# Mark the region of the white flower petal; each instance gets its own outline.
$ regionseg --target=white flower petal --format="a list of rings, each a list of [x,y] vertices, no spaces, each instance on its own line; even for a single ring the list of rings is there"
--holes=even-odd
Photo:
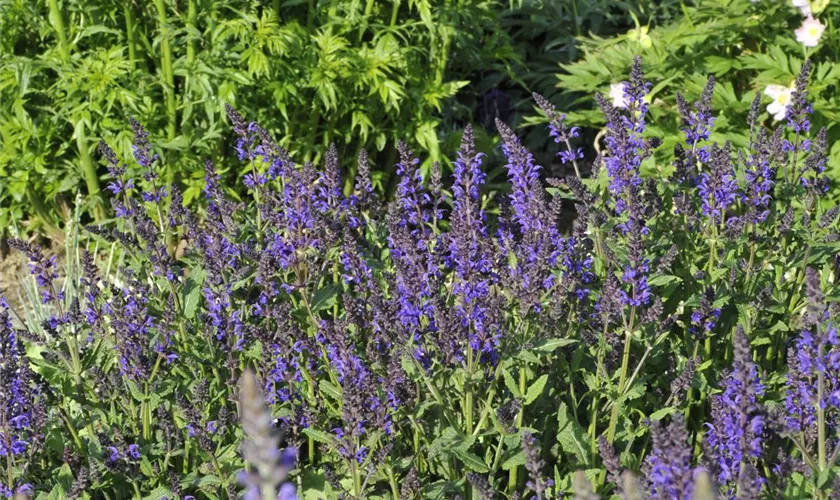
[[[825,30],[825,26],[819,20],[809,16],[809,17],[804,20],[800,28],[796,29],[794,33],[798,42],[802,43],[805,47],[815,47],[818,45],[823,33]]]
[[[627,106],[626,98],[624,94],[624,83],[617,83],[611,85],[610,90],[610,97],[613,101],[613,105],[619,108],[626,108]]]
[[[779,85],[775,85],[771,84],[766,87],[764,91],[764,94],[774,99],[776,99],[784,90],[786,88]]]

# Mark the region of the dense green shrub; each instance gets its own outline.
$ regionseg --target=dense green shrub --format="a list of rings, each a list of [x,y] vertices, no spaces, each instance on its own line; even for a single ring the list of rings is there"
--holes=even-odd
[[[825,209],[820,201],[835,180],[826,174],[827,130],[813,128],[807,83],[813,66],[804,63],[783,123],[768,127],[757,98],[738,136],[749,136],[747,144],[712,141],[714,80],[709,79],[697,102],[680,104],[681,137],[656,138],[647,97],[652,89],[637,58],[622,89],[623,109],[596,95],[609,127],[593,178],[541,179],[543,171],[510,127],[497,120],[509,184],[498,218],[485,211],[492,195],[471,126],[465,129],[450,177],[435,168],[424,178],[420,160],[401,143],[395,201],[385,204],[372,188],[370,159],[362,152],[350,193],[337,148],[329,148],[320,167],[299,162],[264,129],[230,108],[228,114],[248,172],[242,200],[227,196],[213,162],[205,164],[204,211],[185,210],[181,191],[162,184],[162,166],[140,124],[132,122],[135,161],[127,164],[102,142],[115,221],[86,227],[95,242],[68,253],[66,278],[62,282],[57,263],[28,240],[9,240],[30,261],[29,306],[22,311],[0,304],[0,458],[5,464],[0,485],[42,498],[236,498],[240,483],[268,498],[301,496],[305,498],[552,498],[575,491],[576,498],[688,499],[708,487],[727,498],[835,498],[840,490],[840,382],[838,208]],[[537,94],[563,162],[578,170],[585,155],[578,130]],[[640,167],[667,143],[676,143],[673,175],[648,175]],[[564,199],[576,204],[574,224],[565,228],[558,217]],[[271,431],[272,417],[284,432],[283,442]],[[260,386],[267,397],[270,416],[259,399]]]
[[[57,194],[66,205],[77,191],[87,192],[86,203],[102,215],[101,165],[92,158],[98,139],[106,140],[122,153],[129,154],[130,138],[120,125],[133,116],[154,129],[167,180],[182,184],[188,203],[200,193],[203,157],[231,158],[229,134],[224,133],[224,103],[234,104],[284,139],[284,144],[303,160],[318,161],[331,141],[349,158],[363,148],[393,159],[395,140],[409,137],[439,160],[438,136],[443,108],[477,66],[503,72],[516,58],[507,35],[497,27],[505,5],[494,1],[423,0],[302,2],[163,0],[142,3],[90,0],[4,1],[2,9],[2,154],[0,158],[2,225],[34,212],[50,223],[65,218],[50,211]]]

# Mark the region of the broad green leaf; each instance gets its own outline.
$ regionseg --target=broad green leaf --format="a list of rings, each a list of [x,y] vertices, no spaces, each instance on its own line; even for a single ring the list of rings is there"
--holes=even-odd
[[[189,319],[194,319],[197,307],[202,296],[202,289],[206,276],[206,271],[200,267],[194,267],[187,278],[181,294],[181,301],[183,305],[184,316]]]
[[[315,292],[311,300],[311,308],[313,313],[332,307],[336,303],[336,299],[339,291],[337,287],[331,285],[320,289]]]
[[[573,344],[579,342],[575,339],[563,338],[551,338],[542,340],[536,343],[534,350],[542,352],[552,352],[558,348]]]
[[[502,464],[502,470],[509,470],[514,467],[525,464],[525,457],[523,451],[519,451],[514,454],[506,459]]]
[[[548,375],[544,374],[531,384],[526,393],[524,404],[525,406],[529,405],[535,401],[541,395],[546,384],[548,379]]]
[[[573,419],[570,416],[566,403],[562,401],[557,413],[558,424],[557,439],[562,449],[567,453],[574,454],[581,463],[588,463],[587,440],[587,436],[583,428]]]

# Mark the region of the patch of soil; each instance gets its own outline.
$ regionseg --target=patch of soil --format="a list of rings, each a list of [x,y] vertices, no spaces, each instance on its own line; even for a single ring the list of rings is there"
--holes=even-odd
[[[7,243],[3,240],[0,255],[0,296],[6,299],[9,305],[17,314],[12,314],[13,318],[17,316],[23,317],[23,310],[26,297],[25,283],[29,280],[30,270],[27,264],[28,260],[24,254],[8,247]],[[65,249],[63,241],[53,240],[49,242],[39,241],[42,250],[47,258],[55,255],[57,268],[60,275],[64,267],[64,257]],[[64,279],[61,275],[59,279]]]

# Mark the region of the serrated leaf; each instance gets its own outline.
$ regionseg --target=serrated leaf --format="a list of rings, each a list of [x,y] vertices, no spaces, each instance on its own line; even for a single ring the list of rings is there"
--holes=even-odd
[[[442,454],[451,453],[457,450],[466,451],[472,446],[476,439],[473,435],[466,436],[456,429],[452,427],[448,427],[429,445],[429,453],[430,457],[436,456]]]
[[[158,486],[146,496],[145,495],[144,500],[161,500],[164,498],[173,498],[174,495],[171,490],[163,486]]]
[[[502,470],[509,470],[514,467],[525,464],[525,457],[523,451],[519,451],[508,458],[502,463]]]
[[[202,475],[198,480],[196,484],[200,489],[207,486],[216,486],[221,484],[221,479],[214,475]]]
[[[70,491],[71,488],[74,481],[74,476],[72,470],[69,465],[65,463],[61,467],[58,472],[57,477],[59,484],[61,484],[65,491]]]
[[[334,445],[334,440],[333,436],[329,434],[319,430],[311,428],[307,428],[302,431],[308,436],[312,437],[315,441],[326,444],[330,445]]]
[[[505,383],[506,386],[515,397],[520,398],[522,397],[522,395],[517,384],[507,369],[502,372]]]
[[[526,406],[534,402],[542,393],[546,384],[548,379],[548,375],[544,374],[535,381],[528,389],[525,398],[524,405]]]
[[[143,474],[148,477],[153,477],[156,475],[153,467],[151,463],[147,457],[143,456],[140,461],[140,469]]]
[[[537,364],[541,364],[541,360],[534,354],[529,350],[522,350],[517,354],[517,358],[530,363]]]
[[[491,469],[476,455],[468,450],[458,449],[453,450],[453,454],[469,468],[474,471],[480,473],[487,473]]]
[[[334,385],[326,380],[319,380],[319,387],[322,392],[329,395],[337,401],[341,401],[343,394],[343,392],[341,388]]]
[[[573,419],[570,417],[566,403],[561,403],[557,413],[558,423],[557,439],[563,451],[574,454],[582,463],[588,463],[588,456],[586,444],[586,434],[582,427]]]

